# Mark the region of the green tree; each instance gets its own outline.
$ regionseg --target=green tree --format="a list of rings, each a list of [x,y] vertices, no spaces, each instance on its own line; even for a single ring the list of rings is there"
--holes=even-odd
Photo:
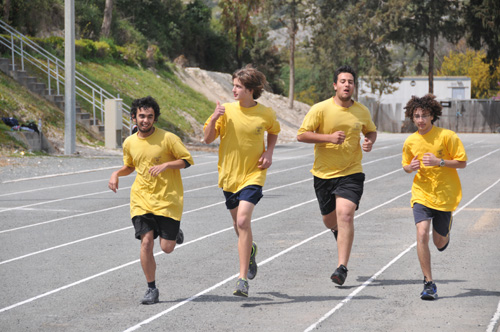
[[[467,40],[470,46],[477,50],[487,48],[487,53],[484,61],[489,64],[490,71],[493,72],[500,62],[500,2],[497,0],[469,0],[467,5],[465,7],[465,15],[466,25],[468,29]]]
[[[485,61],[486,55],[484,51],[477,51],[467,50],[465,53],[451,52],[448,57],[444,57],[444,61],[438,74],[444,76],[467,76],[471,78],[471,94],[472,98],[489,98],[495,96],[499,91],[498,83],[500,80],[500,65],[497,66],[495,71],[491,72],[489,69],[489,64]]]
[[[217,33],[211,25],[212,11],[202,0],[195,0],[186,5],[181,18],[182,44],[182,48],[181,52],[188,58],[191,64],[197,65],[204,69],[222,71],[226,71],[231,69],[234,59],[231,54],[229,57],[226,51],[232,47],[225,35]]]
[[[299,24],[305,25],[310,11],[308,9],[308,0],[269,0],[271,1],[266,1],[264,6],[267,12],[272,13],[268,18],[278,20],[282,26],[286,27],[288,35],[289,75],[288,83],[289,90],[288,94],[289,98],[289,108],[293,110],[293,104],[295,93],[295,62],[296,38],[299,28]]]
[[[254,45],[250,53],[252,64],[265,75],[272,92],[276,94],[283,94],[283,83],[280,78],[280,74],[282,66],[282,62],[280,56],[278,48],[271,43],[267,37],[267,30],[263,28],[257,31],[255,38]]]
[[[247,52],[251,49],[255,32],[255,26],[251,23],[251,16],[257,14],[260,8],[260,0],[220,0],[218,4],[222,11],[221,16],[221,21],[225,30],[233,37],[235,50],[234,56],[237,62],[238,68],[241,68],[243,63],[243,53],[246,48]]]
[[[463,20],[461,14],[462,2],[458,0],[407,0],[405,6],[400,7],[403,14],[396,23],[395,29],[391,32],[390,37],[394,41],[412,45],[428,57],[428,61],[429,93],[433,93],[433,87],[435,51],[435,44],[438,37],[442,37],[450,42],[455,43],[463,36],[464,30]]]
[[[401,3],[405,0],[392,0],[382,3],[376,0],[348,0],[344,1],[336,0],[326,0],[318,3],[319,15],[313,19],[313,50],[318,68],[320,84],[328,89],[323,88],[320,94],[324,99],[331,95],[332,78],[335,68],[344,64],[348,64],[353,67],[359,76],[370,75],[389,82],[394,81],[400,76],[401,68],[392,65],[391,56],[389,49],[391,45],[388,36],[391,31],[395,29],[395,24],[399,19]]]

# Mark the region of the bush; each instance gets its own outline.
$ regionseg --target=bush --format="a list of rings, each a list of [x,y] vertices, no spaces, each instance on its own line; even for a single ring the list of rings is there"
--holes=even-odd
[[[123,47],[118,47],[119,52],[121,53],[125,62],[130,65],[141,65],[145,62],[146,58],[146,53],[142,47],[135,43],[130,43],[132,44],[128,44]]]
[[[91,59],[95,57],[97,53],[97,49],[96,45],[93,41],[86,39],[75,40],[75,48],[76,56],[80,57],[87,60]]]

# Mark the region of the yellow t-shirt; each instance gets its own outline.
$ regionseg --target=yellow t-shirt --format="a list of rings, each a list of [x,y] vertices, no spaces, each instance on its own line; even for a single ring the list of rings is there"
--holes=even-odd
[[[219,175],[218,186],[225,191],[232,192],[237,192],[245,187],[249,185],[258,185],[263,186],[266,179],[267,169],[258,169],[258,161],[265,150],[264,133],[276,135],[280,132],[280,125],[272,108],[266,107],[260,104],[249,108],[240,107],[239,102],[233,102],[224,104],[225,112],[217,121],[215,126],[216,136],[220,138],[218,169]],[[211,119],[211,117],[205,122],[205,128]]]
[[[324,179],[336,178],[362,172],[362,152],[360,142],[360,134],[366,135],[367,133],[376,131],[376,127],[371,118],[369,110],[363,105],[357,102],[348,108],[341,107],[335,103],[333,97],[312,106],[310,110],[306,115],[300,128],[298,131],[298,135],[308,131],[323,134],[331,134],[337,131],[344,131],[345,135],[345,140],[342,144],[324,143],[316,143],[314,149],[315,159],[311,173],[315,176]]]
[[[421,163],[420,168],[413,179],[411,205],[413,207],[414,203],[418,203],[433,209],[443,211],[454,211],[460,202],[462,197],[461,185],[457,170],[453,168],[434,166],[425,166]],[[403,167],[410,164],[415,155],[418,155],[418,159],[422,161],[424,153],[432,153],[438,158],[446,160],[452,160],[467,161],[467,156],[463,145],[456,133],[450,130],[433,126],[429,132],[423,135],[416,132],[409,136],[406,140],[403,147],[402,162]]]
[[[154,177],[149,174],[150,167],[174,160],[183,159],[193,165],[194,163],[192,157],[178,136],[156,127],[154,133],[146,138],[141,138],[136,134],[130,136],[123,142],[123,159],[126,166],[135,168],[137,175],[131,189],[130,200],[130,212],[132,217],[149,213],[156,215],[168,217],[180,221],[183,210],[183,185],[179,169],[168,169],[160,173],[158,176]]]

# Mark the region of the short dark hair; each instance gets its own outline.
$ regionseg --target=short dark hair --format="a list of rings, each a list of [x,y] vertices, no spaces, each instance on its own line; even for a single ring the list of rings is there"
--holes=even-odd
[[[355,82],[356,82],[356,73],[352,67],[348,65],[342,65],[335,70],[334,75],[333,82],[336,83],[337,83],[339,74],[344,73],[348,73],[352,74]]]
[[[442,115],[442,107],[439,101],[435,100],[436,96],[432,94],[427,94],[420,98],[416,96],[412,96],[410,100],[409,100],[404,108],[405,110],[405,116],[413,120],[413,116],[416,109],[420,108],[424,111],[428,111],[433,117],[432,124]]]
[[[137,115],[137,110],[145,108],[145,109],[152,108],[154,111],[155,117],[155,121],[157,121],[161,113],[160,112],[160,108],[158,104],[155,100],[155,99],[150,96],[146,96],[148,97],[145,97],[133,100],[131,107],[131,111],[130,112],[132,119],[135,119]]]
[[[232,76],[232,79],[238,78],[241,83],[245,88],[249,90],[253,90],[253,100],[257,99],[261,96],[264,89],[267,85],[267,81],[265,75],[250,65],[247,66],[234,72]]]

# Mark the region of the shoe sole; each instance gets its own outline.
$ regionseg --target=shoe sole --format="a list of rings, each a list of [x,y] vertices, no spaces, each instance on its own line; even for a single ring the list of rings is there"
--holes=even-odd
[[[154,303],[159,303],[159,300],[155,300],[157,301],[149,302],[151,301],[147,302],[141,301],[141,304],[147,305],[156,304]]]
[[[421,299],[424,300],[431,301],[437,299],[438,295],[437,294],[433,295],[425,294],[423,295],[421,295]]]
[[[240,291],[235,291],[234,290],[233,295],[243,297],[248,297],[248,294],[246,294]]]
[[[340,278],[336,276],[332,276],[331,278],[332,282],[341,286],[344,284],[345,280],[341,280]]]

